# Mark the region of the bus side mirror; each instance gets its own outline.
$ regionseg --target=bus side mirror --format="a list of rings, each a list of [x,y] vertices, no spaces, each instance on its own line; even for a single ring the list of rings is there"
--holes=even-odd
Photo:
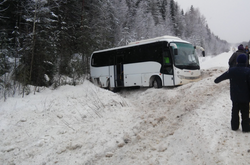
[[[173,49],[174,51],[174,55],[178,55],[178,49]]]
[[[204,58],[205,56],[205,51],[202,51],[202,54]]]
[[[194,46],[194,49],[198,49],[197,48],[202,51],[202,54],[204,58],[205,56],[205,51],[203,47],[199,46]]]

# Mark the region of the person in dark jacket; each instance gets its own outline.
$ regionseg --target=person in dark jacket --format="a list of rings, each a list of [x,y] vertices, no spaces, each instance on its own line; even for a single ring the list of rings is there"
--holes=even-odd
[[[250,54],[249,49],[247,44],[245,47],[245,52],[248,58],[248,60],[249,60],[249,58]],[[250,65],[250,64],[249,63],[249,65]],[[249,62],[249,61],[248,61],[248,62]]]
[[[229,68],[236,66],[236,62],[237,58],[240,54],[244,54],[247,56],[247,57],[246,65],[249,66],[249,55],[248,57],[247,54],[245,53],[245,49],[243,45],[241,43],[238,47],[238,50],[232,54],[232,55],[229,60],[228,65],[229,63]]]
[[[226,72],[214,80],[215,83],[218,83],[224,80],[229,79],[230,81],[230,95],[232,103],[231,125],[231,130],[238,130],[239,126],[239,112],[241,112],[241,117],[242,121],[241,123],[242,131],[245,132],[250,132],[249,119],[249,109],[250,93],[249,95],[250,86],[249,88],[250,82],[250,68],[246,67],[247,56],[244,54],[240,54],[237,58],[237,63],[236,67],[232,67]]]

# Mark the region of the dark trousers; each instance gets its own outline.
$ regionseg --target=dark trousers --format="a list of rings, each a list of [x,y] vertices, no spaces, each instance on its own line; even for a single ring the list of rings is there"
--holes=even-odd
[[[239,112],[241,112],[241,116],[242,122],[241,121],[242,131],[249,131],[250,127],[249,129],[249,103],[247,102],[245,103],[233,102],[232,109],[231,122],[231,126],[232,130],[238,130],[239,126]]]

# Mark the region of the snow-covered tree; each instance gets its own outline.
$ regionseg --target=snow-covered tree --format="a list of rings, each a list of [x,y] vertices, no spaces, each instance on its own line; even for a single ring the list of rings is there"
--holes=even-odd
[[[51,33],[50,35],[51,27],[51,18],[50,20],[51,14],[48,5],[47,1],[43,0],[39,0],[35,1],[22,1],[20,6],[24,9],[23,18],[23,24],[25,24],[24,28],[27,30],[21,33],[25,34],[25,36],[23,39],[23,48],[21,53],[23,54],[21,58],[20,64],[16,70],[15,75],[17,80],[21,81],[25,85],[30,84],[38,86],[50,85],[53,75],[53,50],[51,50]],[[50,77],[49,81],[46,77]]]

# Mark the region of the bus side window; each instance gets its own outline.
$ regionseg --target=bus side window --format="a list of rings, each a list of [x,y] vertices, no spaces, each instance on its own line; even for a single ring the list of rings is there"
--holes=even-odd
[[[110,65],[112,61],[111,60],[111,53],[109,52],[100,52],[102,53],[97,53],[93,54],[92,58],[91,65],[97,67],[106,66]]]
[[[164,61],[165,65],[170,65],[170,61],[169,57],[164,57]]]
[[[164,63],[162,64],[167,65],[172,65],[170,53],[166,50],[164,50],[163,53],[163,61]]]
[[[92,66],[94,66],[98,67],[99,61],[98,60],[99,56],[98,52],[97,54],[93,54],[92,59],[92,64],[91,62]]]
[[[130,48],[127,48],[125,53],[124,56],[124,64],[130,63],[131,61],[131,59],[133,56]]]
[[[93,54],[91,62],[91,66],[95,66],[95,59]]]

